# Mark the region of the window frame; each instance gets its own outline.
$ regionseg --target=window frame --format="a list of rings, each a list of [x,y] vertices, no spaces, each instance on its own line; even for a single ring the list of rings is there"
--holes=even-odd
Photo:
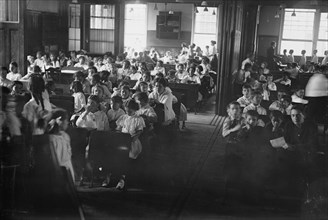
[[[17,0],[17,21],[1,21],[0,19],[0,23],[3,23],[16,24],[20,23],[20,4],[21,4],[20,0]],[[7,3],[5,2],[13,1],[11,0],[4,0],[5,4]],[[6,10],[7,8],[8,10],[8,5],[6,5],[7,6]]]
[[[301,12],[303,10],[313,10],[314,12],[313,29],[312,38],[311,40],[305,39],[301,39],[283,38],[283,36],[285,17],[286,10],[284,9],[281,17],[280,26],[279,36],[278,45],[278,53],[282,55],[282,49],[286,49],[290,50],[287,48],[283,48],[281,47],[282,43],[282,41],[303,42],[311,42],[312,44],[312,50],[307,52],[311,54],[313,50],[317,49],[317,43],[320,42],[327,42],[328,44],[328,38],[327,40],[323,39],[319,39],[320,25],[321,18],[320,20],[320,18],[322,13],[327,13],[326,11],[322,11],[319,9],[307,8],[286,8],[289,10],[293,10],[295,9],[296,13],[296,17],[297,15],[297,11]],[[323,57],[323,55],[318,53],[318,57]]]
[[[216,30],[215,34],[201,33],[195,33],[196,21],[196,17],[197,13],[195,13],[196,8],[202,9],[202,11],[204,7],[198,7],[195,5],[193,5],[193,11],[192,22],[191,39],[191,43],[196,43],[194,42],[195,36],[195,34],[212,35],[214,36],[213,40],[217,41],[219,29],[219,19],[218,15],[219,11],[219,7],[206,7],[208,8],[208,13],[210,13],[212,14],[212,10],[215,8],[216,10],[216,15],[215,15],[211,15],[216,17],[216,23],[215,28],[216,26]],[[203,50],[206,48],[200,48]],[[197,43],[196,46],[198,46]]]
[[[81,4],[75,4],[71,3],[73,4],[69,4],[68,17],[68,50],[70,50],[70,41],[74,41],[75,42],[79,41],[80,42],[79,49],[75,48],[76,44],[74,44],[74,50],[76,51],[81,50],[82,46],[82,31],[81,33],[82,27],[81,18],[82,18],[81,14],[81,10],[82,6]],[[72,15],[71,17],[72,9],[74,6],[75,10],[79,10],[79,16],[73,16],[75,20],[76,19],[79,20],[79,23],[78,28],[76,24],[74,27],[70,24],[72,23],[71,21]],[[76,32],[76,29],[79,29],[80,33],[80,38],[76,38],[74,35],[75,38],[70,38],[69,33],[70,29],[75,29]]]
[[[144,31],[145,43],[144,49],[145,48],[147,48],[147,43],[148,37],[147,39],[148,23],[148,4],[146,3],[137,3],[127,2],[124,6],[124,18],[123,20],[124,24],[123,41],[123,45],[124,51],[126,47],[128,47],[129,46],[125,45],[125,37],[127,32],[126,31],[126,20],[134,20],[132,19],[126,19],[127,5],[144,5],[145,7],[145,27],[146,27]]]

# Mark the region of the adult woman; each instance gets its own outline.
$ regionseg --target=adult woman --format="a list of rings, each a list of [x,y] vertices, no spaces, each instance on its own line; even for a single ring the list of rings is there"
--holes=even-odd
[[[155,82],[154,80],[155,86],[154,90],[149,96],[150,102],[161,103],[164,105],[164,120],[163,125],[169,125],[173,122],[175,118],[175,114],[172,107],[173,95],[171,90],[168,86],[167,88],[167,83],[165,79],[163,78],[155,78]]]

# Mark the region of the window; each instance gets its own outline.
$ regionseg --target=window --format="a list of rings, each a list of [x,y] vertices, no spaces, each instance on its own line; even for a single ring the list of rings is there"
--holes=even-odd
[[[216,42],[217,38],[217,8],[213,7],[208,7],[208,11],[204,11],[204,7],[197,7],[197,9],[198,13],[195,13],[194,27],[193,38],[193,43],[194,43],[198,46],[199,46],[204,50],[206,45],[210,46],[210,41],[215,40]]]
[[[114,29],[115,27],[115,5],[90,5],[90,30],[89,51],[92,53],[102,54],[110,51],[114,52],[114,39],[115,33]]]
[[[302,50],[307,50],[307,55],[311,55],[313,50],[316,49],[318,50],[318,56],[323,56],[324,50],[328,50],[328,19],[327,17],[328,13],[320,13],[319,10],[311,9],[294,9],[290,8],[285,10],[284,15],[283,28],[281,38],[280,48],[281,54],[285,48],[288,50],[293,49],[295,55],[300,55]],[[295,11],[295,16],[291,16]],[[316,25],[320,29],[315,29]],[[320,19],[316,19],[319,15]]]
[[[11,22],[15,23],[19,22],[19,0],[0,0],[0,22]]]
[[[137,51],[141,51],[145,49],[146,48],[147,34],[147,5],[145,4],[127,4],[125,7],[124,40],[124,45],[125,49],[129,48],[133,48]]]
[[[72,50],[79,51],[80,49],[81,44],[81,40],[80,17],[80,5],[76,4],[71,4],[69,7],[69,47],[68,47],[70,51],[74,51]]]
[[[318,51],[318,55],[320,56],[324,56],[324,51],[327,50],[328,50],[328,13],[321,13],[320,16],[320,21],[318,38],[317,47],[316,47]]]

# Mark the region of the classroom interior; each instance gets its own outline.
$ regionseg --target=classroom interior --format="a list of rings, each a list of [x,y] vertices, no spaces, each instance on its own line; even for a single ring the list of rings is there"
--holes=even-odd
[[[328,219],[328,78],[328,1],[322,0],[147,0],[0,0],[0,60],[1,72],[12,72],[12,65],[21,74],[20,79],[1,81],[1,127],[1,163],[0,198],[1,219],[256,219]],[[154,123],[148,117],[140,136],[117,130],[121,125],[116,121],[113,126],[107,117],[114,104],[114,93],[121,98],[123,114],[130,118],[129,108],[140,107],[141,98],[143,93],[157,115]],[[35,122],[24,115],[31,100],[37,99],[30,82],[36,73],[40,75],[48,95],[47,99],[53,110],[43,132],[34,131]],[[68,139],[70,168],[60,164],[49,126],[53,129],[64,116],[54,118],[57,108],[64,109],[69,122],[63,137]],[[231,138],[233,121],[230,116],[233,106],[237,106],[243,119],[255,117],[263,123],[263,129],[239,133]],[[104,118],[91,129],[84,123],[91,101],[97,101],[100,109],[105,108]],[[89,81],[89,93],[83,88],[84,106],[76,110],[75,85],[79,72]],[[35,69],[38,54],[57,57],[54,66]],[[305,156],[296,150],[286,147],[295,140],[300,145],[312,146]],[[293,127],[293,110],[307,119],[298,130]],[[261,98],[264,114],[257,108],[248,108],[258,93]],[[278,132],[270,124],[274,117],[280,117],[285,127]],[[290,103],[283,110],[272,105],[280,101],[279,93]],[[97,89],[108,87],[109,96],[99,101]],[[164,93],[170,97],[170,104],[162,104],[160,86],[165,86]],[[140,88],[146,71],[150,75],[146,93]],[[253,93],[246,106],[240,100],[248,88]],[[126,60],[139,76],[125,75]],[[25,95],[14,95],[13,86],[21,85]],[[18,135],[11,128],[17,118],[20,122]],[[104,68],[110,62],[115,67],[106,69],[95,66],[100,59]],[[127,103],[123,98],[125,87],[130,93]],[[11,116],[10,103],[14,103],[15,121]],[[269,77],[275,84],[275,90],[268,87]],[[179,72],[180,63],[185,74],[180,80]],[[288,61],[288,52],[293,49],[292,61]],[[239,118],[242,130],[247,123]],[[81,57],[88,61],[79,67]],[[142,147],[130,153],[139,142]],[[131,126],[126,120],[121,126]],[[274,147],[273,138],[276,143],[284,146]],[[122,68],[123,77],[116,73]],[[297,68],[297,79],[292,75]],[[7,94],[3,87],[12,89]],[[232,151],[238,143],[238,152]],[[144,52],[142,60],[138,52]],[[149,62],[144,58],[148,52]],[[47,85],[53,85],[51,92]],[[72,58],[72,50],[77,57]],[[250,147],[250,152],[242,146]]]

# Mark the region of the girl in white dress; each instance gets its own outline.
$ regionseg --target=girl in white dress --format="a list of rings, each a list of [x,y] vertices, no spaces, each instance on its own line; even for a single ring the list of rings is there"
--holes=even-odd
[[[69,170],[72,176],[72,177],[73,183],[75,179],[74,175],[74,171],[71,159],[72,154],[70,142],[70,138],[68,134],[64,131],[68,128],[69,121],[68,120],[68,115],[66,111],[61,109],[57,109],[59,110],[55,110],[52,114],[51,119],[48,123],[47,132],[49,135],[50,145],[53,149],[56,154],[59,166],[62,166]]]
[[[133,159],[137,159],[138,155],[141,153],[142,149],[142,145],[139,139],[139,137],[145,127],[145,123],[142,117],[141,116],[137,116],[136,111],[140,110],[139,109],[139,105],[135,102],[136,101],[132,99],[127,102],[125,109],[127,113],[127,114],[123,115],[118,119],[116,123],[117,125],[117,130],[122,132],[124,133],[128,133],[132,136],[131,148],[129,153],[129,157]]]

